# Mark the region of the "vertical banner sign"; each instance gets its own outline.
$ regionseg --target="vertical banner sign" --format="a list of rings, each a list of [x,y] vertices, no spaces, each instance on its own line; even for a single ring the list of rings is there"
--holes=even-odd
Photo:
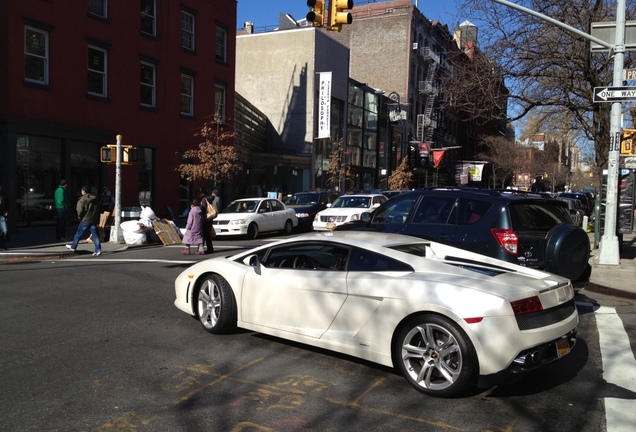
[[[330,138],[330,119],[331,97],[332,72],[321,72],[319,75],[319,95],[318,118],[318,134],[317,138]]]

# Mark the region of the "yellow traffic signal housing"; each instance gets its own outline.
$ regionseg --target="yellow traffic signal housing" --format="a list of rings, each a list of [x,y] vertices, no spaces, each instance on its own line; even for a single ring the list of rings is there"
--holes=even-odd
[[[621,143],[620,154],[632,156],[635,154],[634,147],[636,140],[636,129],[623,129],[621,133]]]
[[[101,162],[113,162],[113,153],[111,148],[109,147],[101,147],[100,152],[100,158]]]
[[[122,164],[129,164],[138,162],[138,149],[130,145],[122,145]],[[107,163],[116,163],[116,145],[109,144],[109,145],[100,148],[100,161]]]
[[[324,0],[307,0],[307,6],[313,9],[307,13],[306,18],[308,22],[311,22],[314,27],[322,27],[324,23],[325,4]]]
[[[345,11],[353,8],[353,0],[330,0],[329,9],[329,29],[336,31],[341,31],[342,25],[345,24],[352,24],[352,17],[351,13]]]

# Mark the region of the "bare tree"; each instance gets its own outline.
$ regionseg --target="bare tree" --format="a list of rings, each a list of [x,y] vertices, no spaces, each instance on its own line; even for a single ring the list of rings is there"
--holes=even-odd
[[[532,16],[488,0],[465,0],[462,9],[470,11],[479,28],[478,49],[486,55],[476,63],[463,62],[455,71],[459,79],[454,79],[448,93],[455,94],[458,101],[466,100],[476,92],[475,86],[479,87],[477,94],[485,95],[473,112],[473,117],[483,115],[484,107],[496,107],[500,102],[495,93],[489,92],[488,83],[484,78],[489,62],[493,71],[501,71],[510,92],[508,114],[513,121],[522,118],[537,109],[546,117],[557,116],[566,122],[562,126],[563,130],[574,130],[583,134],[586,139],[595,143],[596,167],[599,171],[607,165],[610,134],[610,103],[593,103],[593,88],[612,85],[613,58],[609,52],[591,53],[588,41],[582,37]],[[517,0],[515,2],[587,33],[592,22],[615,21],[615,2],[607,0]],[[636,2],[627,2],[627,21],[636,17]],[[636,55],[627,50],[625,67],[636,66]],[[460,108],[469,113],[471,106],[463,103]],[[489,100],[487,94],[492,94],[493,98]]]
[[[408,189],[410,186],[413,177],[413,173],[409,166],[408,161],[408,157],[405,157],[401,162],[397,168],[391,174],[388,179],[388,185],[389,189],[393,190]]]
[[[515,142],[501,136],[485,136],[480,142],[480,148],[483,150],[476,156],[479,158],[489,162],[492,176],[491,177],[493,182],[492,187],[502,186],[503,187],[507,179],[514,175],[515,171],[524,169],[525,163],[525,157],[522,150],[513,143]]]
[[[224,130],[224,125],[219,117],[215,116],[211,121],[205,123],[201,130],[194,135],[204,138],[204,142],[200,143],[197,149],[186,150],[183,154],[183,158],[188,159],[194,159],[198,162],[180,164],[177,169],[182,178],[192,181],[201,179],[206,180],[212,180],[216,183],[231,180],[237,171],[237,154],[233,142],[234,133]]]
[[[328,173],[329,175],[326,181],[333,189],[340,185],[341,179],[344,180],[345,186],[345,190],[350,190],[355,188],[355,175],[350,166],[342,163],[342,152],[343,140],[334,141],[329,157]]]

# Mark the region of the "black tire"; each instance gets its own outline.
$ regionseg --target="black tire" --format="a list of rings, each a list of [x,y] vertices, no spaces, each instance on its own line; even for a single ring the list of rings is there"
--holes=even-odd
[[[475,385],[479,368],[476,352],[470,340],[463,330],[453,322],[441,316],[432,314],[425,314],[412,318],[401,327],[394,341],[393,352],[394,363],[409,384],[422,393],[438,397],[448,397],[453,396]]]
[[[257,224],[255,223],[251,223],[248,227],[247,234],[247,238],[250,239],[255,239],[257,238],[259,234],[259,230]]]
[[[553,227],[548,233],[546,237],[546,270],[572,280],[578,278],[585,270],[590,257],[590,241],[587,232],[579,227],[568,224],[560,224]]]
[[[293,228],[293,224],[291,220],[288,219],[285,223],[285,225],[282,231],[283,233],[288,235],[292,233]]]
[[[236,328],[237,318],[237,310],[236,301],[233,292],[228,283],[224,278],[216,274],[212,274],[205,277],[198,286],[194,297],[196,316],[206,331],[213,334],[219,334],[231,332]]]

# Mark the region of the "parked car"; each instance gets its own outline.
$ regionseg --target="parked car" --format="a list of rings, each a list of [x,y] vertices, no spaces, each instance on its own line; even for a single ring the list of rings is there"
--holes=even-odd
[[[591,272],[591,267],[588,262],[590,255],[590,241],[585,230],[572,224],[567,204],[563,201],[551,198],[541,198],[536,194],[510,190],[503,191],[472,188],[437,188],[433,189],[422,189],[395,197],[375,210],[372,215],[362,215],[361,221],[340,226],[337,230],[353,229],[405,234],[433,240],[510,262],[554,273],[572,280],[577,290],[587,285]]]
[[[583,220],[584,215],[585,217],[585,212],[583,208],[583,205],[580,200],[572,198],[560,197],[560,199],[567,203],[569,212],[572,219],[572,223],[578,226],[582,226]]]
[[[591,216],[594,208],[594,202],[590,198],[587,193],[583,192],[563,192],[558,195],[561,198],[574,198],[579,200],[582,202],[584,211],[586,216]]]
[[[327,208],[327,206],[335,201],[338,197],[343,194],[339,191],[308,191],[295,193],[285,201],[285,205],[295,210],[298,221],[298,228],[304,230],[311,230],[314,219],[317,213]]]
[[[361,214],[369,212],[388,200],[383,194],[353,194],[351,195],[344,195],[340,197],[325,209],[317,214],[312,224],[313,230],[320,231],[332,230],[337,226],[350,221],[355,221],[360,219]]]
[[[369,232],[306,233],[231,256],[217,257],[197,263],[182,272],[175,280],[175,307],[198,319],[205,330],[213,334],[233,332],[238,327],[337,352],[396,368],[413,387],[422,393],[443,397],[453,396],[470,387],[489,387],[511,377],[533,370],[567,355],[575,343],[578,318],[572,285],[568,279],[438,243],[407,236]],[[210,342],[222,350],[223,339]]]
[[[285,233],[290,234],[297,225],[298,221],[294,210],[285,206],[282,202],[277,199],[271,198],[262,198],[248,198],[236,200],[223,209],[213,221],[213,225],[217,236],[225,236],[242,235],[252,239],[257,237],[262,232],[281,231]]]

